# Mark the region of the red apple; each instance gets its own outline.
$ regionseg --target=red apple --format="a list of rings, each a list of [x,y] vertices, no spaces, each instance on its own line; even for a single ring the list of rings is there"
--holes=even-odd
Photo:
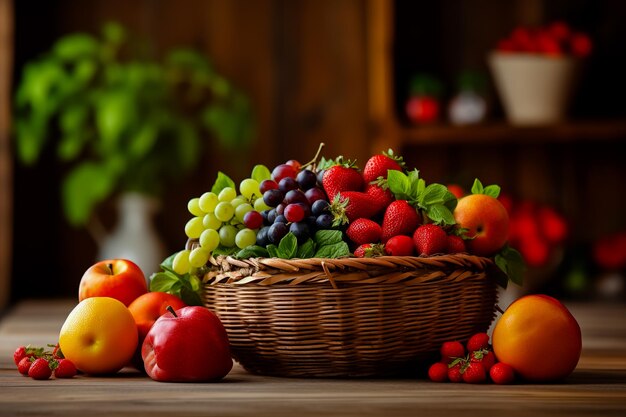
[[[506,209],[496,198],[483,194],[472,194],[459,199],[458,203],[454,211],[454,216],[459,227],[467,229],[466,236],[470,238],[466,243],[469,253],[480,256],[489,256],[494,254],[500,250],[508,240],[509,232],[509,217]]]
[[[129,260],[121,259],[113,259],[98,262],[85,271],[79,285],[79,302],[91,297],[110,297],[118,300],[128,307],[132,301],[148,291],[146,280],[142,271],[136,264]]]
[[[142,356],[146,372],[155,381],[184,382],[216,381],[221,379],[229,373],[232,368],[233,364],[230,354],[229,343],[225,328],[217,316],[206,308],[198,306],[190,306],[176,310],[168,308],[169,312],[161,316],[154,324],[148,333],[142,346]]]

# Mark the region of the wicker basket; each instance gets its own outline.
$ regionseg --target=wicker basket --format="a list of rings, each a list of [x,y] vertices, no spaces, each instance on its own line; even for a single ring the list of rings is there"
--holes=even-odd
[[[291,259],[263,258],[244,260],[222,257],[210,261],[215,267],[204,278],[205,305],[219,316],[227,330],[234,358],[249,372],[267,375],[295,377],[364,377],[401,375],[437,351],[444,340],[467,340],[473,333],[486,330],[494,317],[497,294],[493,263],[490,259],[463,254],[428,257],[395,257],[324,259]]]

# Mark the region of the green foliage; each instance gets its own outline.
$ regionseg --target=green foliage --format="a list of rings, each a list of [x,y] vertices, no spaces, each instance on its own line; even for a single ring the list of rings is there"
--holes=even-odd
[[[104,26],[100,37],[80,33],[67,35],[56,41],[49,52],[24,66],[14,98],[16,149],[18,158],[27,165],[36,164],[50,140],[55,140],[57,159],[71,166],[62,186],[65,215],[71,224],[80,225],[86,223],[95,207],[114,193],[130,190],[157,195],[168,182],[181,178],[197,166],[207,137],[214,138],[221,147],[237,149],[248,144],[253,135],[252,110],[249,100],[215,69],[205,56],[188,49],[174,49],[162,59],[147,56],[139,43],[130,39],[123,26],[111,23]]]

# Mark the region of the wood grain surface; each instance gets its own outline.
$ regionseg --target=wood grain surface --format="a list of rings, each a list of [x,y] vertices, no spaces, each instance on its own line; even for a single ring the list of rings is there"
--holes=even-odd
[[[626,416],[626,306],[622,304],[569,304],[570,309],[580,323],[583,333],[583,354],[575,372],[564,382],[556,384],[519,384],[507,386],[432,383],[420,376],[408,379],[362,379],[352,380],[280,378],[252,375],[237,365],[222,383],[197,384],[158,383],[130,369],[109,377],[79,376],[69,380],[36,381],[18,374],[12,362],[12,352],[19,345],[29,343],[39,345],[55,342],[64,319],[74,305],[73,301],[24,301],[8,313],[0,323],[0,416],[75,416],[82,415],[151,416],[198,415],[223,416],[446,416],[458,413],[467,416],[606,416]]]

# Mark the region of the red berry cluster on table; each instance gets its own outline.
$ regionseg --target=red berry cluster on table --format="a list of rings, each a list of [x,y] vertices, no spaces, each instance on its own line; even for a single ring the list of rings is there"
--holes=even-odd
[[[77,370],[74,364],[69,360],[64,358],[58,346],[59,345],[47,345],[54,349],[51,351],[46,350],[42,347],[33,347],[29,346],[21,346],[16,349],[14,353],[13,358],[18,370],[22,375],[30,377],[37,380],[48,380],[53,374],[55,378],[72,378],[77,374]]]
[[[192,216],[185,225],[186,236],[193,244],[171,256],[165,264],[178,275],[200,275],[212,256],[228,255],[241,259],[254,257],[299,258],[322,258],[391,256],[427,256],[462,253],[495,258],[498,266],[513,280],[518,282],[522,260],[518,253],[507,244],[509,229],[508,213],[498,199],[500,187],[496,185],[483,186],[479,180],[475,180],[470,194],[459,198],[447,186],[437,183],[427,184],[417,169],[409,169],[401,157],[390,150],[369,158],[361,170],[355,162],[340,156],[333,159],[319,158],[303,165],[292,159],[271,169],[256,164],[249,178],[242,180],[238,185],[221,171],[212,189],[189,201],[188,208]]]
[[[573,30],[567,23],[561,21],[557,21],[550,24],[540,27],[535,28],[522,26],[516,28],[505,38],[498,41],[496,49],[500,52],[521,53],[532,53],[553,56],[560,56],[569,55],[580,58],[587,57],[591,53],[593,45],[589,36],[585,33]]]
[[[514,382],[515,378],[514,370],[510,365],[497,361],[489,342],[489,336],[485,333],[476,333],[470,338],[465,346],[460,341],[452,341],[444,342],[440,348],[441,360],[431,365],[428,371],[428,376],[431,381],[438,382],[449,382],[484,383],[490,380],[497,384],[510,384]]]

